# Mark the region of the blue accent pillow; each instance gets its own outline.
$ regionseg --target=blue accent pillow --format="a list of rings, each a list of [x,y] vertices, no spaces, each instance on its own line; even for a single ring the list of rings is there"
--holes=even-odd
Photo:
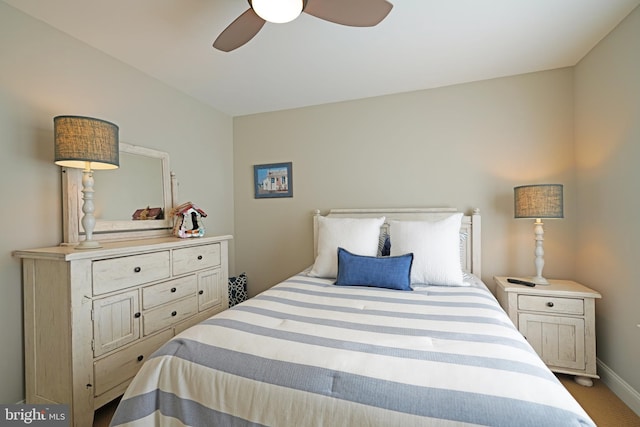
[[[369,286],[400,290],[412,290],[410,276],[413,259],[413,254],[410,253],[398,256],[374,257],[353,254],[339,246],[337,255],[338,261],[338,270],[337,279],[334,285],[343,286]]]

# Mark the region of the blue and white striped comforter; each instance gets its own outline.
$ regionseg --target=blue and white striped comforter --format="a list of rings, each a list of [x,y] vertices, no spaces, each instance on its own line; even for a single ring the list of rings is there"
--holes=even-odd
[[[144,365],[128,389],[115,414],[112,425],[133,426],[375,426],[450,426],[454,425],[531,426],[594,426],[593,422],[537,356],[483,284],[476,280],[471,287],[428,287],[420,291],[407,292],[373,288],[333,286],[331,281],[299,274],[281,283],[267,291],[180,334],[155,353]]]

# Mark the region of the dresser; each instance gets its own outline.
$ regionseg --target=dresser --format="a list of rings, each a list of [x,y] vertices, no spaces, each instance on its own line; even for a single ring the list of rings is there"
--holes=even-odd
[[[128,384],[147,358],[164,343],[183,330],[228,307],[228,242],[231,236],[186,239],[171,237],[104,243],[101,249],[79,250],[66,246],[14,251],[14,255],[22,259],[23,268],[26,402],[32,404],[69,404],[74,427],[91,427],[95,410],[124,393]]]
[[[538,285],[531,287],[509,283],[506,277],[495,277],[497,299],[514,324],[528,341],[549,368],[555,372],[575,375],[575,381],[584,386],[593,385],[591,378],[599,378],[596,371],[595,306],[595,299],[602,297],[599,293],[579,283],[569,280],[549,280],[550,285]]]

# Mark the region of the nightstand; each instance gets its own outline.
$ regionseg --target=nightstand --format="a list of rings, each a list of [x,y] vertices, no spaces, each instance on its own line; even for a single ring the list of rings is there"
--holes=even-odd
[[[596,372],[595,313],[595,298],[602,298],[599,293],[574,281],[566,280],[549,280],[550,284],[530,287],[507,282],[507,277],[494,277],[496,285],[496,296],[501,306],[507,313],[514,324],[551,370],[560,373],[575,375],[575,381],[584,386],[592,386],[592,378],[599,378]]]

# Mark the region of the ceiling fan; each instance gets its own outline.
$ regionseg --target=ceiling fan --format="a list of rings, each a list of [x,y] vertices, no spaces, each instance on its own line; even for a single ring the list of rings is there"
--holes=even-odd
[[[383,20],[394,6],[386,0],[247,0],[250,7],[230,24],[217,38],[213,43],[213,47],[222,51],[229,52],[243,45],[252,39],[260,30],[266,22],[281,23],[290,22],[296,18],[303,12],[327,21],[348,26],[361,27],[375,26]]]

